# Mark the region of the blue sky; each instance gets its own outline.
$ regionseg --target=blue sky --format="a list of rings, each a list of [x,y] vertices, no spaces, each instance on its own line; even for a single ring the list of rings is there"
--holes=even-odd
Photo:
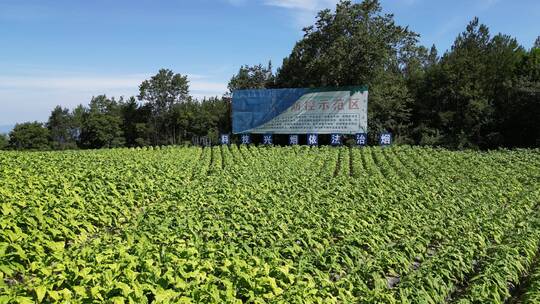
[[[317,10],[335,5],[336,0],[201,0],[193,1],[171,0],[95,0],[91,1],[73,0],[0,0],[0,131],[17,122],[32,120],[45,121],[53,107],[57,104],[71,108],[81,103],[87,104],[92,96],[104,93],[111,96],[136,95],[139,83],[162,68],[170,68],[176,72],[189,75],[192,93],[195,97],[220,95],[225,92],[227,82],[242,64],[266,63],[270,59],[277,67],[302,35],[301,28],[312,23]],[[420,42],[427,46],[436,45],[440,52],[449,48],[457,34],[463,31],[469,20],[476,16],[489,27],[492,33],[502,32],[516,37],[521,44],[529,48],[540,33],[540,0],[456,0],[452,1],[434,0],[381,0],[384,11],[394,13],[398,24],[408,26],[421,35]]]

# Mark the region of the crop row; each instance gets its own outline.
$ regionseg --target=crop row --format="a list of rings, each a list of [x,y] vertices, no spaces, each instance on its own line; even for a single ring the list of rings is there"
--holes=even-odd
[[[170,302],[283,302],[319,302],[500,303],[515,298],[533,303],[538,294],[538,250],[540,238],[540,156],[537,150],[478,152],[455,152],[439,149],[410,147],[368,148],[222,146],[207,148],[174,148],[147,150],[118,149],[101,151],[38,153],[1,152],[0,160],[0,201],[2,208],[0,242],[0,302],[110,301],[119,303]]]

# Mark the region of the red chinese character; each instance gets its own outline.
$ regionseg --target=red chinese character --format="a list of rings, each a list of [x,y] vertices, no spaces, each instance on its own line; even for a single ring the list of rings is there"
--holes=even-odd
[[[296,103],[291,107],[291,111],[299,111],[301,107],[300,103]]]
[[[358,99],[350,99],[349,102],[349,109],[359,109],[359,104],[358,104],[360,100]]]
[[[340,111],[344,109],[344,102],[342,101],[335,101],[332,106],[334,111],[335,110],[336,110]]]
[[[321,103],[320,101],[319,108],[320,109],[324,111],[327,111],[325,110],[329,109],[329,103],[326,101],[322,101]]]
[[[304,110],[306,110],[310,111],[314,110],[315,106],[315,102],[311,101],[306,101],[304,105]]]

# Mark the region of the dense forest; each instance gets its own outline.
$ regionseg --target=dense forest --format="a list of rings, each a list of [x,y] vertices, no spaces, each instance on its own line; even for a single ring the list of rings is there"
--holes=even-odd
[[[435,46],[428,48],[419,44],[419,35],[407,27],[396,25],[393,15],[384,13],[378,0],[366,0],[360,3],[341,1],[334,10],[327,9],[318,13],[315,24],[303,29],[304,35],[275,71],[270,64],[243,65],[228,83],[229,91],[224,96],[198,100],[190,96],[188,77],[164,68],[139,86],[139,96],[114,98],[103,95],[93,97],[88,105],[70,109],[59,106],[53,109],[47,123],[31,122],[17,124],[9,135],[0,135],[0,148],[41,150],[52,149],[100,148],[179,144],[189,143],[194,136],[208,136],[216,142],[219,133],[230,133],[230,97],[233,90],[251,88],[313,87],[368,85],[369,92],[368,124],[371,138],[384,131],[393,132],[396,143],[440,146],[455,149],[471,148],[488,149],[503,147],[540,147],[540,36],[530,49],[523,47],[512,37],[500,33],[492,36],[487,27],[475,17],[455,40],[450,50],[439,55]]]

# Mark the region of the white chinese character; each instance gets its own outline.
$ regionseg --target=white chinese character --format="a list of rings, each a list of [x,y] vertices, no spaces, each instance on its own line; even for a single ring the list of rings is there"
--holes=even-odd
[[[384,145],[389,145],[391,142],[391,135],[389,134],[382,134],[380,140],[381,144]]]
[[[309,134],[308,137],[308,145],[317,145],[318,143],[318,141],[317,134]]]
[[[249,144],[250,142],[250,136],[247,134],[245,134],[241,136],[241,140],[242,144]]]
[[[229,144],[229,136],[227,135],[223,135],[222,134],[221,139],[222,144]]]
[[[263,143],[267,145],[273,144],[272,143],[272,135],[264,135],[263,138]]]
[[[290,145],[298,145],[298,135],[290,135],[289,140]]]
[[[340,135],[338,134],[332,134],[331,137],[331,143],[334,145],[339,145],[340,143]]]
[[[366,136],[363,134],[357,134],[356,139],[358,145],[365,145],[366,143]]]

